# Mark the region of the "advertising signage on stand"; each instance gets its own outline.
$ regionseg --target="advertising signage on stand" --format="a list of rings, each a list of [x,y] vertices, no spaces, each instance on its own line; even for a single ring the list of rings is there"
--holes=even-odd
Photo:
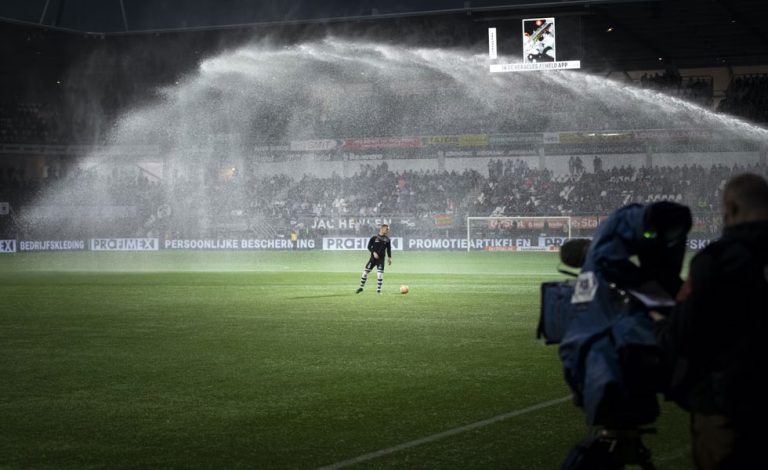
[[[421,137],[383,137],[380,138],[345,139],[342,148],[345,150],[360,150],[375,149],[398,148],[416,148],[421,146]]]
[[[501,146],[513,144],[540,144],[544,143],[544,137],[543,133],[518,133],[516,134],[494,134],[489,136],[488,143],[492,146]]]
[[[5,253],[15,253],[16,251],[16,240],[0,240],[0,254]]]
[[[107,238],[103,239],[90,239],[90,251],[157,251],[159,248],[159,240],[156,238]]]
[[[475,250],[496,251],[518,251],[519,248],[529,248],[533,246],[533,241],[529,238],[494,238],[472,239],[469,243],[466,238],[442,238],[434,237],[432,238],[408,238],[406,241],[406,246],[408,250],[458,250],[467,251],[468,247]]]
[[[289,152],[316,153],[344,151],[355,152],[371,150],[432,148],[461,149],[484,147],[494,147],[498,149],[508,147],[512,150],[522,145],[528,146],[517,150],[529,152],[544,144],[548,154],[573,153],[608,153],[624,151],[644,152],[647,145],[662,143],[668,144],[699,143],[728,140],[732,145],[736,144],[727,135],[719,131],[708,129],[650,129],[642,130],[563,131],[538,133],[532,132],[493,134],[469,134],[380,137],[300,140],[283,143],[259,143],[253,147],[254,152],[271,154],[272,158],[283,160],[285,156],[279,158],[274,155]]]
[[[86,250],[86,244],[85,240],[21,240],[19,243],[19,251],[71,251]]]
[[[163,241],[162,248],[168,250],[209,250],[222,251],[231,250],[235,251],[242,250],[283,250],[300,249],[304,250],[317,248],[315,239],[299,239],[294,243],[289,239],[168,239]]]
[[[483,147],[488,145],[489,139],[488,134],[465,134],[461,135],[429,136],[421,137],[421,143],[425,146],[448,147]]]
[[[367,250],[367,248],[370,237],[326,237],[322,239],[322,249],[329,251],[348,251]],[[399,251],[403,249],[403,238],[399,237],[390,238],[392,251]]]
[[[344,140],[338,139],[323,139],[321,140],[291,141],[289,147],[290,151],[328,151],[342,148],[344,144]]]
[[[62,240],[32,241],[0,240],[0,254],[25,252],[82,251],[89,249],[93,251],[145,251],[152,252],[160,250],[185,251],[280,251],[303,250],[344,251],[366,251],[369,237],[338,236],[319,239],[300,239],[293,243],[288,239],[170,239],[161,241],[151,238],[137,239],[125,238],[103,239],[91,239],[88,244],[83,240]],[[469,241],[465,238],[421,237],[391,237],[393,251],[464,251],[468,249],[480,251],[558,251],[560,246],[567,241],[567,237],[541,237],[497,238],[477,238]],[[707,246],[712,240],[703,236],[699,238],[688,238],[687,243],[688,250],[698,251]]]

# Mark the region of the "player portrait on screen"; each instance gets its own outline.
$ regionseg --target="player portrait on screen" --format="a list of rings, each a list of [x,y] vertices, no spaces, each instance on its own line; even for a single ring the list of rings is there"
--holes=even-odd
[[[556,61],[555,32],[555,23],[554,18],[542,18],[538,19],[529,19],[523,20],[523,63],[546,62],[552,62]]]

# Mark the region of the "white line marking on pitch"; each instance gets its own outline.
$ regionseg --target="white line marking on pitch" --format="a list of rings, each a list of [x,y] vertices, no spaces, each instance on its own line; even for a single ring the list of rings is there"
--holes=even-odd
[[[423,444],[431,442],[447,437],[486,426],[511,418],[571,400],[572,396],[568,396],[541,403],[519,410],[514,411],[473,423],[428,436],[381,450],[361,455],[357,457],[321,467],[317,470],[333,470],[349,466]]]

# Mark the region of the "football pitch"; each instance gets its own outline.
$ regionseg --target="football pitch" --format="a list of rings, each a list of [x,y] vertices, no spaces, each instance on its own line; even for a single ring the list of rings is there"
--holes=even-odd
[[[449,252],[396,252],[385,274],[383,294],[375,294],[375,272],[371,273],[364,293],[355,295],[367,254],[359,252],[161,252],[147,253],[24,253],[0,256],[0,468],[227,468],[346,468],[557,469],[571,447],[588,434],[582,413],[571,404],[556,346],[545,346],[535,338],[541,281],[564,278],[556,272],[557,256],[549,253]],[[658,469],[689,468],[686,414],[662,400],[662,415],[656,424],[659,434],[644,437]],[[400,284],[411,286],[409,295],[398,294]]]

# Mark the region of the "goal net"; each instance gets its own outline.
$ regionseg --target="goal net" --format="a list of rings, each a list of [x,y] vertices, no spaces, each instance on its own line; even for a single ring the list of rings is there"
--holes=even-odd
[[[504,251],[559,251],[559,247],[572,236],[572,228],[571,217],[565,216],[505,216],[501,217],[467,217],[467,250]]]

